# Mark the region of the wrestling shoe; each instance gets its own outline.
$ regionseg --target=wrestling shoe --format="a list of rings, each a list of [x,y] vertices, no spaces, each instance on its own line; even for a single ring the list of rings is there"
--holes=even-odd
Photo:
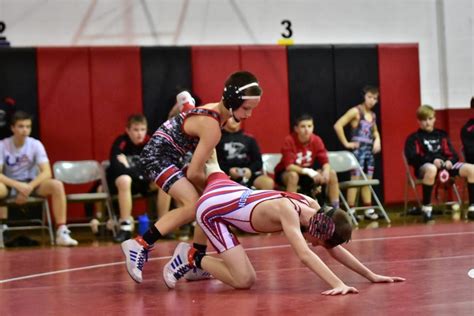
[[[190,110],[194,108],[195,106],[195,100],[188,91],[183,91],[176,95],[176,102],[177,102],[179,106],[180,112],[185,112]]]
[[[164,267],[163,270],[163,278],[165,283],[168,288],[172,289],[176,287],[176,282],[180,279],[189,271],[193,269],[193,266],[189,263],[188,256],[191,247],[188,243],[180,242],[174,252],[172,257]]]
[[[185,279],[189,281],[193,281],[209,279],[212,278],[212,275],[206,271],[203,270],[196,267],[193,267],[192,269],[187,272],[184,276]]]
[[[142,237],[138,236],[138,237],[124,241],[121,245],[122,250],[126,258],[126,267],[127,271],[132,279],[137,283],[141,283],[143,279],[142,276],[142,272],[144,264],[148,261],[148,253],[152,247],[145,242]]]

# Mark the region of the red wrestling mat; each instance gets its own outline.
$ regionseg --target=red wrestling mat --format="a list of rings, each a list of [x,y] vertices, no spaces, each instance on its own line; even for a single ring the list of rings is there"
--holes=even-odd
[[[282,235],[239,237],[257,271],[257,282],[251,290],[234,290],[216,280],[210,280],[193,282],[180,281],[175,290],[168,290],[161,279],[162,268],[178,241],[159,243],[145,266],[143,283],[139,285],[130,279],[121,261],[122,255],[119,246],[110,244],[96,247],[90,245],[73,249],[59,248],[47,248],[28,250],[0,250],[0,309],[2,315],[36,315],[53,314],[82,315],[87,314],[104,315],[190,315],[194,314],[213,315],[316,315],[396,315],[432,314],[447,315],[469,315],[474,309],[474,279],[468,278],[468,271],[474,268],[474,223],[422,225],[355,231],[347,248],[374,272],[405,277],[407,281],[403,283],[387,284],[372,284],[329,258],[322,248],[315,251],[346,284],[357,287],[360,294],[330,297],[319,294],[329,287],[298,260]]]

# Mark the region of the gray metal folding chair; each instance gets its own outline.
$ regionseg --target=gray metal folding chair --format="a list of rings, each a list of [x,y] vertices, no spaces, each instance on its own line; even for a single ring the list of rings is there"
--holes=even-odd
[[[67,184],[85,184],[94,182],[99,180],[105,188],[107,185],[104,172],[99,162],[92,160],[83,160],[81,161],[58,161],[54,163],[53,168],[55,178]],[[105,192],[96,192],[94,193],[81,193],[67,194],[66,197],[68,203],[86,203],[101,202],[105,204],[109,218],[114,221],[113,235],[116,236],[116,223],[117,221],[112,209],[110,195]],[[72,224],[68,224],[68,227],[88,226],[90,223],[74,223]]]
[[[29,206],[41,204],[42,206],[42,219],[33,219],[22,221],[20,222],[27,222],[32,224],[30,225],[12,226],[8,226],[0,225],[0,248],[4,248],[4,244],[3,233],[6,231],[23,230],[44,229],[48,230],[51,246],[55,244],[53,230],[49,208],[48,200],[46,198],[36,197],[30,196],[25,204],[19,205],[15,203],[15,198],[9,198],[0,200],[0,206],[3,207],[12,207],[12,206],[29,208],[27,207]]]
[[[402,153],[402,156],[405,168],[405,174],[404,197],[404,213],[406,216],[408,209],[409,196],[409,191],[410,187],[411,189],[414,193],[416,200],[417,206],[421,208],[422,204],[422,203],[417,190],[417,186],[422,184],[422,180],[421,179],[417,179],[413,176],[408,163],[406,157],[404,153]]]
[[[262,154],[263,170],[264,175],[274,174],[274,169],[276,166],[280,161],[282,157],[282,153],[265,153],[267,154]]]
[[[355,225],[359,225],[355,213],[358,210],[363,210],[371,208],[378,208],[387,222],[391,222],[384,208],[372,187],[381,183],[376,179],[368,179],[355,156],[350,151],[333,151],[328,153],[328,156],[330,165],[337,173],[346,172],[357,169],[360,172],[362,179],[339,182],[340,192],[340,198],[351,217]],[[342,191],[349,188],[360,188],[366,186],[368,186],[376,203],[375,205],[369,206],[362,206],[350,208],[346,199]]]

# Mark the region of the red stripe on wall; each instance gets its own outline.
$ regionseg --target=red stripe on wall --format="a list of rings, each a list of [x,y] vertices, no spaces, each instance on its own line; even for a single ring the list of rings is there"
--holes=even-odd
[[[92,138],[91,125],[89,71],[88,48],[37,48],[38,94],[40,129],[40,135],[45,146],[51,162],[59,160],[76,160],[93,158],[92,151]]]
[[[193,90],[201,99],[203,104],[213,102],[217,102],[221,99],[225,81],[229,75],[236,71],[240,70],[239,46],[198,46],[192,48],[191,54],[192,58],[192,78]]]
[[[142,90],[140,58],[140,52],[138,47],[91,47],[90,52],[91,95],[92,99],[91,109],[92,117],[93,150],[94,158],[100,161],[105,159],[109,159],[110,148],[115,138],[120,134],[125,133],[126,122],[129,115],[143,112],[142,107]]]
[[[253,112],[252,117],[247,120],[244,125],[245,131],[251,134],[257,139],[262,152],[279,152],[282,141],[289,132],[290,128],[288,71],[286,47],[278,46],[241,46],[241,62],[242,68],[251,72],[257,77],[263,90],[263,94],[260,104]]]
[[[418,128],[416,117],[416,111],[421,102],[420,91],[418,48],[417,44],[378,45],[379,65],[379,79],[381,98],[381,133],[383,156],[383,169],[385,182],[384,189],[385,203],[403,202],[404,176],[404,167],[402,159],[402,154],[406,137]]]
[[[84,160],[93,158],[92,141],[93,140],[90,102],[91,102],[89,74],[89,53],[88,48],[37,48],[38,103],[41,139],[44,144],[52,166],[55,161],[62,160]],[[82,205],[77,204],[73,206],[68,204],[68,219],[84,217],[84,210]],[[66,185],[66,193],[75,193],[87,191],[90,186],[86,185],[78,186]]]

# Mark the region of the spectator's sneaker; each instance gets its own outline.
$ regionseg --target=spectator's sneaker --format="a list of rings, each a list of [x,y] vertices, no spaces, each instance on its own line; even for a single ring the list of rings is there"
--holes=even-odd
[[[164,266],[163,273],[163,278],[165,283],[167,287],[171,289],[175,288],[176,282],[180,279],[189,271],[194,267],[189,263],[188,258],[188,254],[191,249],[191,247],[188,243],[180,242],[176,248],[170,261]]]
[[[142,276],[142,272],[144,264],[148,261],[148,253],[151,247],[146,242],[142,237],[138,236],[138,237],[124,241],[121,245],[122,250],[126,258],[126,267],[127,271],[133,280],[138,283],[141,283],[143,279]]]
[[[467,216],[468,219],[473,220],[474,220],[474,204],[471,204],[468,209]]]
[[[93,218],[89,223],[92,233],[97,236],[98,234],[99,236],[99,229],[100,223],[98,219],[97,218]]]
[[[120,229],[114,239],[114,242],[119,243],[121,243],[128,239],[131,239],[133,229],[131,221],[125,220],[120,223]]]
[[[71,231],[64,225],[63,225],[58,228],[58,229],[56,233],[56,244],[59,246],[65,246],[69,247],[78,245],[78,241],[74,239],[70,236]]]
[[[121,229],[113,239],[115,243],[121,243],[128,239],[131,239],[132,235],[132,233],[131,231],[123,230]]]
[[[423,219],[425,223],[433,220],[433,207],[430,205],[423,205],[422,208]]]
[[[378,215],[373,208],[369,209],[366,209],[364,212],[364,218],[370,220],[376,220],[380,217]]]
[[[190,110],[195,107],[195,100],[188,91],[183,91],[176,95],[176,102],[178,103],[180,110],[180,112],[185,112]]]
[[[187,272],[184,276],[185,279],[189,281],[193,281],[209,279],[212,278],[211,274],[206,271],[203,270],[196,267],[193,267],[192,269]]]

